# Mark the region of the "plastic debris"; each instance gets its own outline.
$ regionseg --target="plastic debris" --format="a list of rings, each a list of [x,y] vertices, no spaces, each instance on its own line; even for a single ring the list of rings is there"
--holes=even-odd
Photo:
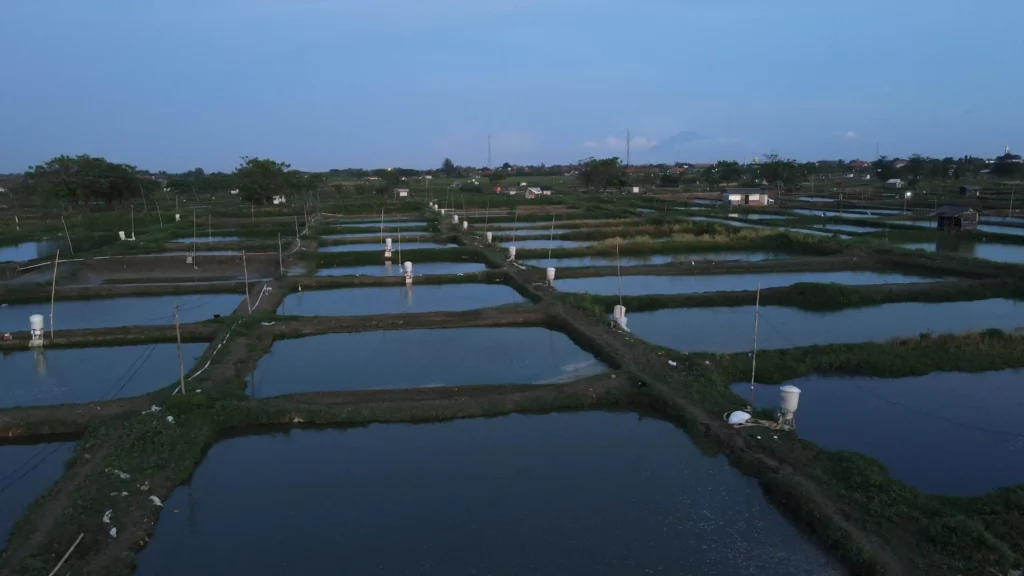
[[[704,363],[706,365],[710,365],[710,362],[707,360],[705,360]]]
[[[117,536],[117,531],[116,527],[111,527],[109,534],[112,538],[116,538]]]
[[[113,492],[109,495],[114,496],[118,496],[123,497],[128,495],[128,492]]]
[[[167,416],[166,418],[169,423],[174,424],[175,421],[173,416]]]
[[[109,524],[111,520],[112,514],[112,509],[110,509],[105,512],[102,519],[104,524]]]
[[[272,321],[270,322],[263,321],[265,322],[261,322],[261,325],[264,326],[272,326],[276,323]]]
[[[151,407],[146,410],[142,412],[143,414],[156,413],[161,411],[161,407],[154,405],[151,406]]]
[[[149,498],[154,505],[161,507],[163,506],[163,504],[159,497],[155,496],[156,495],[151,495]]]
[[[148,490],[150,486],[148,482],[145,483],[139,487],[141,491],[146,491]]]
[[[752,418],[751,414],[743,411],[735,411],[730,413],[728,417],[728,423],[732,425],[745,423]]]
[[[675,361],[669,360],[668,359],[668,364],[673,367],[677,366],[677,364]]]
[[[107,468],[106,471],[112,473],[122,479],[129,479],[131,476],[128,474],[116,469],[113,469]]]

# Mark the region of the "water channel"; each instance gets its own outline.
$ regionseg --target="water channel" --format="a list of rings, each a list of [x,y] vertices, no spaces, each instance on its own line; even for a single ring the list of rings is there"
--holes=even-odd
[[[81,329],[144,325],[164,325],[173,323],[173,309],[176,302],[179,306],[180,323],[189,323],[211,319],[215,314],[228,315],[246,298],[240,294],[182,294],[178,295],[100,298],[85,300],[57,300],[54,307],[54,326],[56,330]],[[46,329],[50,328],[50,303],[15,304],[0,307],[0,332],[29,331],[29,315],[42,314],[46,320]]]
[[[335,276],[358,275],[381,276],[404,276],[404,271],[400,263],[386,264],[381,264],[358,266],[334,267],[317,270],[316,276]],[[487,269],[484,264],[475,262],[424,262],[414,264],[413,271],[415,277],[426,275],[453,274],[460,274],[480,272]]]
[[[56,442],[52,443],[29,445],[8,445],[0,446],[0,552],[6,549],[7,541],[11,530],[24,514],[31,503],[56,481],[63,474],[66,462],[72,455],[75,444],[71,442]]]
[[[277,313],[282,315],[323,316],[346,316],[447,311],[461,311],[524,302],[523,298],[512,288],[503,284],[430,284],[418,285],[414,283],[410,286],[395,286],[310,290],[292,293],[285,297]]]
[[[783,287],[802,282],[821,283],[835,283],[849,285],[862,285],[935,281],[935,278],[907,275],[896,273],[883,273],[864,271],[841,271],[837,272],[794,272],[755,274],[691,275],[665,275],[661,276],[629,275],[621,276],[622,295],[676,294],[707,292],[756,290],[759,284],[761,288]],[[596,277],[555,280],[555,287],[562,292],[583,292],[602,295],[618,295],[620,280],[615,276]]]

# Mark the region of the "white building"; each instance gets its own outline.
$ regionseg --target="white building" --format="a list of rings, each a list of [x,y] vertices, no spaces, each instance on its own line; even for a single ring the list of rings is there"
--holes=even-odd
[[[900,179],[891,179],[884,182],[884,187],[890,189],[898,189],[906,187],[906,183]]]
[[[286,204],[286,199],[284,195],[275,195],[272,200],[274,205]]]
[[[721,202],[725,205],[729,206],[748,205],[763,205],[774,204],[774,201],[769,198],[767,193],[762,192],[760,189],[727,189],[727,192],[721,194]]]
[[[405,188],[395,188],[394,191],[396,197],[408,197],[409,195],[409,189]]]

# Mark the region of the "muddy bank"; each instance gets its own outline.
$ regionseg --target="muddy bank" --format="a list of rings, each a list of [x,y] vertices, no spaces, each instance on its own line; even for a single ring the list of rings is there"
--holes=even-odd
[[[245,294],[245,281],[236,282],[200,282],[180,284],[136,284],[57,287],[54,295],[57,300],[85,300],[99,298],[113,298],[127,296],[151,296],[185,294],[224,293],[234,293]],[[50,302],[50,290],[28,289],[19,287],[9,289],[0,296],[0,303],[14,303]]]
[[[565,267],[557,270],[557,277],[561,279],[620,275],[698,275],[721,274],[755,274],[771,272],[792,272],[845,271],[883,269],[882,262],[872,258],[838,256],[834,257],[800,258],[772,260],[752,262],[736,261],[726,261],[717,263],[697,260],[692,262],[620,267],[611,266],[591,267]],[[544,281],[544,270],[540,268],[530,268],[525,272],[533,282]]]
[[[3,438],[23,440],[27,438],[66,434],[81,434],[89,425],[126,412],[146,410],[155,400],[155,393],[143,396],[82,404],[17,408],[0,410],[0,445]]]
[[[431,328],[457,328],[491,326],[545,326],[548,320],[547,315],[536,307],[524,306],[507,306],[474,310],[462,312],[441,312],[410,314],[392,314],[376,316],[342,317],[310,317],[300,320],[294,319],[278,320],[269,330],[275,338],[294,338],[320,334],[385,330],[405,330]]]
[[[76,330],[56,330],[52,339],[48,331],[45,335],[44,348],[103,346],[115,346],[176,341],[175,326],[122,327]],[[210,321],[199,323],[180,325],[182,342],[210,342],[223,325],[219,322]],[[29,349],[30,333],[25,331],[11,333],[12,341],[0,341],[0,350],[22,350]]]

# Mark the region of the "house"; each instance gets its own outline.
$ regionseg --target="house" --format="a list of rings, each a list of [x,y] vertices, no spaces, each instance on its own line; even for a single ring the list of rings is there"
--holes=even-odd
[[[552,195],[552,190],[542,190],[542,194],[546,196],[548,196]]]
[[[979,220],[979,213],[972,208],[960,206],[942,206],[934,214],[936,218],[938,230],[947,232],[968,231],[976,230]]]
[[[969,186],[965,185],[960,187],[959,191],[961,195],[965,197],[979,197],[981,186]]]
[[[272,199],[273,204],[276,205],[284,204],[286,203],[286,199],[284,195],[275,195]]]
[[[381,180],[381,178],[377,176],[368,176],[366,179],[366,180],[371,181],[377,181]]]
[[[631,191],[635,194],[640,192],[640,187],[636,186],[633,186]]]
[[[409,195],[409,189],[405,188],[395,188],[394,191],[395,197],[408,197]]]
[[[751,188],[738,188],[736,189],[727,189],[727,192],[721,194],[721,202],[727,206],[746,205],[766,205],[775,203],[761,189]]]
[[[533,197],[542,195],[542,190],[538,187],[528,187],[526,191],[528,199]]]
[[[432,180],[433,177],[430,175],[425,175],[423,178],[426,180]]]
[[[884,187],[890,189],[898,189],[906,187],[906,183],[900,179],[891,179],[884,182]]]
[[[897,158],[893,160],[893,167],[897,169],[902,168],[908,165],[909,162],[906,160]]]
[[[869,168],[870,164],[865,161],[855,160],[849,162],[849,167],[857,169],[862,169]]]
[[[233,195],[238,195],[239,193],[239,189],[232,189],[234,190],[230,190],[230,194]]]

